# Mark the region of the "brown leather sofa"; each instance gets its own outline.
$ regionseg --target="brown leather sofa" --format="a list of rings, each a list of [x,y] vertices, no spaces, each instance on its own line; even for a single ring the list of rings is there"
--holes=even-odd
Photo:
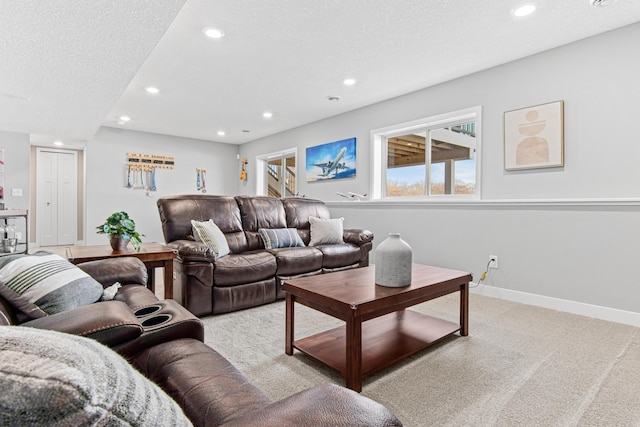
[[[77,265],[106,287],[118,280],[122,285],[114,300],[101,302],[32,320],[25,320],[24,316],[6,300],[0,297],[0,329],[18,325],[59,331],[92,338],[110,347],[122,355],[145,376],[158,385],[181,406],[186,416],[197,426],[283,426],[288,425],[401,426],[400,421],[382,405],[343,387],[327,384],[312,388],[275,402],[254,386],[225,358],[203,342],[204,331],[201,321],[173,300],[158,300],[153,293],[139,283],[146,283],[147,275],[145,266],[136,258],[118,258],[84,263]]]
[[[222,196],[197,194],[161,197],[157,203],[166,245],[177,251],[178,259],[174,262],[176,274],[175,288],[181,288],[181,292],[175,292],[176,298],[181,298],[182,305],[197,316],[232,311],[268,303],[285,297],[280,288],[282,280],[293,277],[324,273],[338,270],[368,266],[373,237],[371,231],[356,229],[345,229],[343,235],[344,243],[310,246],[310,216],[325,219],[330,219],[330,211],[322,201],[304,198],[278,198],[263,196]],[[229,256],[219,257],[203,243],[194,240],[191,220],[204,221],[212,219],[225,236],[231,252]],[[266,249],[258,231],[261,228],[295,228],[304,243],[305,247]]]

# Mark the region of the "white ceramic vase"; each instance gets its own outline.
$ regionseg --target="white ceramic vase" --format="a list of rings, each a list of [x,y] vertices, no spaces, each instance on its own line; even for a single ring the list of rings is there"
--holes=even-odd
[[[400,234],[396,233],[390,233],[387,239],[386,239],[378,245],[375,255],[375,284],[390,287],[401,287],[411,285],[412,257],[412,247],[400,238]]]

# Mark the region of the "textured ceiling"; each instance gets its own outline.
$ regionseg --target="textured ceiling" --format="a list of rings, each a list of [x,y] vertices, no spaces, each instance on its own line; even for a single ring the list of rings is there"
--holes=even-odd
[[[587,0],[480,0],[187,0],[180,11],[181,1],[33,1],[6,1],[0,3],[0,129],[32,133],[39,138],[89,140],[101,125],[229,143],[247,142],[478,71],[629,24],[640,21],[640,0],[619,0],[607,8],[593,8]],[[511,9],[525,2],[537,4],[537,12],[526,18],[514,18]],[[226,36],[218,41],[205,38],[201,29],[209,25],[225,30]],[[149,96],[143,89],[150,84],[159,87],[161,93]],[[357,85],[347,88],[341,81],[348,76],[357,79]],[[125,125],[117,124],[119,115],[132,117]],[[341,96],[340,102],[328,102],[329,95]],[[269,120],[261,116],[267,109],[275,115]],[[217,136],[219,130],[225,130],[226,136]]]
[[[0,130],[31,133],[33,140],[61,139],[67,142],[88,140],[92,137],[181,9],[185,0],[144,1],[114,0],[93,1],[75,0],[13,0],[0,2]]]

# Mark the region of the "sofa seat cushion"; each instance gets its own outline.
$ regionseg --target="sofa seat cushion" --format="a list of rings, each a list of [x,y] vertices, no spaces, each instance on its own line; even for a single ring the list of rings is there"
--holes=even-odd
[[[275,256],[265,250],[249,252],[238,254],[231,254],[225,257],[216,259],[214,263],[214,282],[215,286],[235,286],[235,285],[261,281],[275,276],[277,266]]]
[[[321,270],[323,263],[323,255],[321,251],[314,247],[295,247],[291,248],[281,248],[267,250],[275,256],[277,263],[277,276],[291,276]]]
[[[328,245],[321,245],[314,247],[323,253],[323,268],[333,269],[347,266],[359,263],[362,255],[359,247],[351,244],[332,244]]]

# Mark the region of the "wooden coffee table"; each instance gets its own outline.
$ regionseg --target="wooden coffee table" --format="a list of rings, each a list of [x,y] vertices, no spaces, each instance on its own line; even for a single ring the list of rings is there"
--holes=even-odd
[[[286,292],[286,312],[285,353],[292,356],[294,347],[336,370],[346,379],[346,386],[358,392],[362,390],[363,379],[402,360],[459,331],[461,336],[468,336],[468,310],[470,273],[416,264],[412,265],[412,285],[401,288],[392,288],[375,285],[375,266],[286,280],[281,288]],[[346,325],[294,341],[294,306],[296,302],[345,321]],[[454,323],[405,309],[411,306],[455,292],[460,292],[460,323]]]
[[[131,256],[138,258],[145,264],[149,273],[149,280],[147,285],[151,291],[155,292],[156,275],[155,268],[161,267],[164,271],[164,299],[173,299],[173,261],[177,256],[171,248],[156,242],[142,242],[140,245],[140,251],[136,253],[131,244],[121,251],[113,251],[110,245],[86,246],[74,246],[66,248],[66,254],[69,261],[75,264],[84,262],[116,257]]]

